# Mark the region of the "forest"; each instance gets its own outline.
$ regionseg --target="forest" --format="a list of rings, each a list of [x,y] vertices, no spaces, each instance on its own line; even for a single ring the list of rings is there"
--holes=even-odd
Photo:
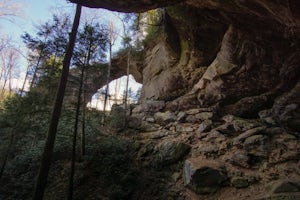
[[[73,22],[68,14],[53,15],[52,19],[38,26],[35,34],[23,33],[22,39],[28,50],[26,75],[21,88],[17,89],[12,88],[12,81],[16,71],[15,57],[19,56],[18,50],[11,46],[9,39],[3,37],[1,41],[1,84],[0,113],[1,151],[1,169],[0,173],[1,183],[0,199],[43,199],[41,198],[52,199],[53,192],[62,194],[57,199],[63,198],[73,199],[73,192],[77,194],[76,199],[83,199],[72,187],[81,185],[80,171],[88,167],[88,173],[84,179],[91,176],[104,176],[99,184],[104,187],[100,190],[105,190],[106,182],[121,178],[125,181],[132,179],[130,164],[128,159],[134,145],[126,140],[118,139],[113,136],[119,128],[124,129],[126,125],[125,110],[129,108],[130,98],[139,98],[131,92],[127,82],[126,89],[123,93],[123,107],[118,107],[115,116],[111,115],[105,110],[109,95],[108,86],[105,90],[104,110],[99,110],[87,106],[93,91],[89,87],[88,76],[95,70],[99,71],[102,83],[110,84],[111,63],[112,57],[121,54],[127,55],[128,63],[131,56],[137,56],[145,40],[132,42],[130,34],[137,34],[139,27],[138,14],[125,14],[118,16],[123,24],[122,46],[117,54],[113,55],[111,49],[118,36],[112,21],[109,25],[99,23],[92,19],[84,24],[80,24],[81,6],[77,5]],[[120,183],[107,194],[117,199],[130,195],[130,191],[124,191],[124,183]],[[47,178],[51,180],[48,187],[54,187],[45,196]],[[54,165],[53,169],[49,171],[50,165]],[[129,69],[127,69],[127,78],[129,75]],[[81,166],[75,169],[75,164]],[[100,89],[104,85],[97,85]],[[96,165],[103,162],[98,168]],[[136,187],[134,182],[131,187]],[[105,157],[99,157],[102,153]],[[105,177],[109,173],[111,177]]]

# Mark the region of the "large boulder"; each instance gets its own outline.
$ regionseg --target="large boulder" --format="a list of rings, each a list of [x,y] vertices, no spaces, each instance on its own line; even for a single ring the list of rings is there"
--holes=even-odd
[[[187,144],[173,141],[163,141],[163,142],[156,146],[155,149],[157,151],[156,156],[156,160],[157,164],[162,165],[167,165],[175,163],[180,160],[186,155],[190,152],[191,146]]]
[[[222,185],[227,178],[226,172],[224,166],[218,162],[211,160],[207,160],[199,158],[193,158],[185,161],[184,168],[184,181],[185,185],[197,193],[202,194],[210,194],[216,192]]]

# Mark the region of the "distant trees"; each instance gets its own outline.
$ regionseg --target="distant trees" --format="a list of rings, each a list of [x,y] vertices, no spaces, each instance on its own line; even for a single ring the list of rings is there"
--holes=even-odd
[[[82,100],[82,93],[85,93],[84,89],[85,73],[86,68],[88,67],[91,61],[96,61],[97,59],[101,60],[105,55],[106,46],[107,46],[108,35],[105,28],[98,23],[92,25],[86,23],[83,28],[83,29],[79,31],[77,43],[77,47],[75,51],[75,57],[74,55],[75,64],[80,70],[79,88],[77,98],[75,117],[74,129],[73,134],[72,155],[71,162],[71,170],[69,182],[69,188],[68,199],[71,200],[73,195],[73,183],[75,170],[76,150],[79,120],[80,109]],[[85,94],[83,95],[82,114],[82,123],[81,146],[81,156],[84,156],[85,152],[85,109],[86,105]]]
[[[0,60],[1,64],[0,65],[1,66],[0,73],[0,81],[1,81],[3,85],[2,86],[1,93],[2,95],[7,87],[8,87],[8,93],[11,94],[12,92],[12,80],[16,77],[18,69],[18,61],[19,55],[17,51],[13,48],[10,47],[5,49],[0,52]]]
[[[67,46],[69,32],[70,32],[71,23],[68,16],[63,15],[62,17],[54,15],[52,21],[47,22],[44,24],[37,27],[37,33],[33,36],[27,33],[22,36],[23,41],[29,50],[29,61],[28,59],[29,65],[27,71],[26,79],[24,81],[29,78],[30,79],[30,89],[32,89],[38,82],[43,73],[42,68],[43,63],[49,58],[53,59],[55,64],[57,58],[61,58],[64,54]]]

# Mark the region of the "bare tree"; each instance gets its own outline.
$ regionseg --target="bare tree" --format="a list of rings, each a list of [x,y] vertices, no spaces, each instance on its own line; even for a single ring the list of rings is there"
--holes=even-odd
[[[19,58],[19,54],[18,53],[14,48],[9,47],[2,50],[0,57],[1,61],[1,65],[0,80],[3,84],[1,93],[3,94],[6,89],[8,83],[8,89],[10,95],[12,91],[12,82],[13,78],[15,78],[18,73],[18,67],[17,62]]]
[[[112,47],[114,44],[117,38],[118,34],[115,30],[115,28],[113,22],[111,21],[109,25],[109,56],[109,60],[107,72],[106,82],[106,86],[104,102],[103,111],[104,112],[102,120],[102,124],[104,124],[105,113],[107,101],[109,88],[110,73],[111,69],[112,53]]]
[[[13,0],[0,0],[0,19],[5,19],[11,21],[13,21],[13,18],[22,15],[22,4]]]

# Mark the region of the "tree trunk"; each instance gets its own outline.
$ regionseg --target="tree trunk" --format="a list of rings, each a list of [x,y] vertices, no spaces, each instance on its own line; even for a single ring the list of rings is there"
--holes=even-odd
[[[105,94],[104,103],[103,110],[102,125],[104,125],[105,117],[106,106],[107,102],[109,87],[110,72],[111,68],[112,51],[112,43],[110,40],[109,47],[109,63],[107,71],[106,89]]]
[[[77,134],[78,130],[78,126],[80,110],[81,100],[82,88],[83,84],[84,72],[85,67],[83,64],[82,68],[81,73],[79,90],[77,100],[76,110],[75,119],[74,130],[73,137],[72,156],[71,165],[71,169],[69,181],[69,187],[68,196],[68,200],[72,200],[73,198],[73,187],[75,168],[76,152]]]
[[[26,73],[22,87],[21,92],[21,97],[23,95],[25,88],[26,83],[29,73],[29,64],[26,71]]]
[[[109,85],[110,73],[111,67],[112,51],[112,45],[110,41],[109,52],[109,63],[107,71],[107,78],[106,82],[107,80],[106,85],[107,85],[105,93],[104,106],[103,110],[105,113],[106,108],[108,93],[109,89]]]
[[[127,102],[128,97],[128,93],[129,79],[130,62],[130,50],[128,46],[127,59],[127,77],[126,81],[125,96],[125,103],[124,101],[125,105],[125,112],[127,112],[128,104],[128,100]]]
[[[7,163],[8,157],[10,153],[12,146],[14,138],[14,129],[11,133],[9,144],[4,158],[3,162],[1,166],[0,173],[0,180],[2,176],[6,165]]]
[[[86,110],[86,95],[84,89],[83,91],[83,97],[82,112],[82,125],[81,140],[81,156],[82,158],[85,154],[85,124],[86,116],[85,118]]]
[[[50,166],[57,130],[57,128],[60,116],[66,87],[69,71],[70,64],[75,44],[77,31],[80,21],[81,9],[81,5],[77,5],[71,34],[70,35],[69,42],[63,62],[63,67],[60,79],[60,81],[56,96],[55,103],[53,109],[51,120],[49,125],[48,134],[45,145],[42,157],[41,164],[33,196],[33,200],[42,200],[43,198]]]

